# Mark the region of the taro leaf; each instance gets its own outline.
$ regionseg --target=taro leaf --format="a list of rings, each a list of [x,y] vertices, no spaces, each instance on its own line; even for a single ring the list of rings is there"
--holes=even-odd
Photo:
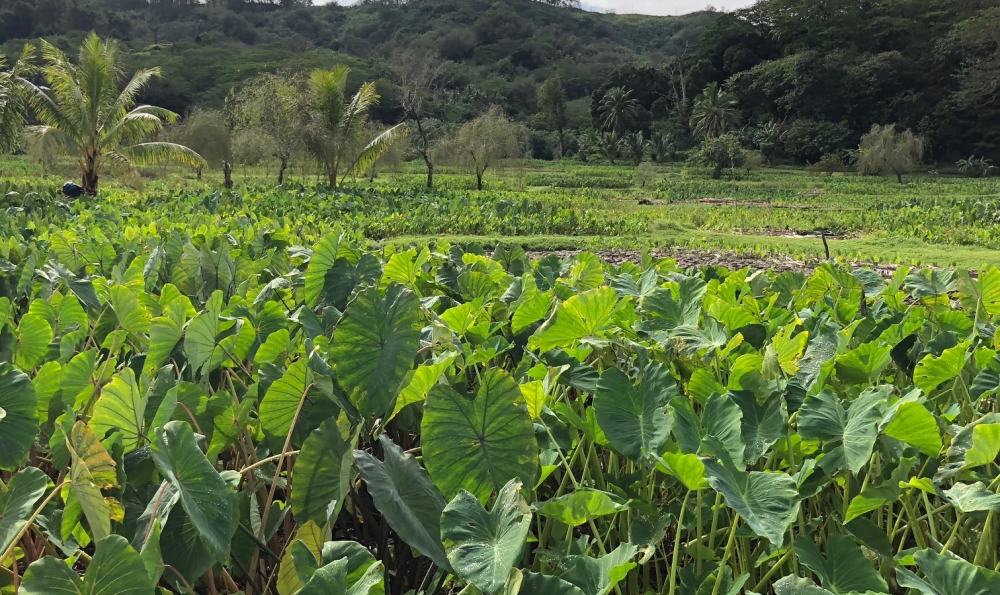
[[[611,327],[624,302],[619,302],[616,293],[611,287],[605,286],[583,292],[571,297],[557,307],[555,312],[529,340],[529,346],[543,353],[557,347],[569,347],[586,338],[595,338]]]
[[[930,550],[921,550],[913,554],[918,567],[926,578],[922,579],[903,567],[896,567],[897,581],[901,586],[918,590],[923,595],[996,595],[1000,590],[1000,573],[976,566],[964,560],[938,554]]]
[[[970,343],[965,342],[943,351],[940,357],[936,357],[932,354],[928,354],[917,364],[913,374],[913,384],[928,394],[941,384],[955,379],[960,375],[965,365]]]
[[[1000,424],[978,424],[972,430],[972,448],[965,453],[965,459],[964,468],[969,468],[986,465],[995,461],[1000,451]]]
[[[743,441],[741,424],[742,412],[734,400],[727,394],[714,393],[707,399],[699,420],[690,401],[683,397],[677,397],[671,400],[675,416],[674,435],[683,453],[690,454],[700,454],[704,440],[710,436],[719,440],[725,447],[737,468],[744,469],[743,459],[746,447]]]
[[[518,334],[531,325],[545,318],[549,313],[554,299],[551,293],[547,292],[538,292],[521,303],[517,308],[511,320],[511,332]]]
[[[346,581],[349,588],[362,581],[377,562],[376,558],[362,545],[353,541],[327,541],[322,548],[322,563],[325,565],[337,560],[347,559],[346,576]]]
[[[309,399],[313,398],[311,394],[307,395],[313,384],[313,376],[305,359],[299,359],[288,367],[280,378],[270,385],[259,407],[259,416],[264,433],[268,438],[274,449],[281,449],[292,426],[293,420],[303,398],[307,399],[307,403],[300,414],[293,435],[293,444],[300,444],[305,438],[302,434],[307,416],[306,409]]]
[[[28,313],[21,318],[16,332],[14,349],[16,354],[16,363],[19,368],[26,371],[32,370],[44,357],[53,338],[53,333],[49,322],[39,315]]]
[[[711,436],[705,439],[706,451],[716,458],[704,458],[707,479],[712,488],[723,495],[727,505],[743,518],[754,532],[766,538],[777,548],[782,543],[784,533],[797,514],[800,503],[795,481],[792,477],[784,473],[756,472],[743,473],[733,464],[724,445],[716,438]]]
[[[799,370],[795,378],[807,392],[812,390],[815,385],[825,378],[824,365],[831,361],[836,356],[838,348],[838,341],[837,330],[826,324],[823,324],[814,329],[813,335],[807,346],[804,356],[798,362]]]
[[[679,453],[667,452],[657,459],[658,467],[660,471],[677,478],[688,490],[699,490],[706,489],[708,485],[704,477],[705,473],[704,463],[697,455],[689,453]]]
[[[580,488],[566,495],[535,504],[533,508],[540,516],[557,519],[568,526],[574,527],[582,525],[593,519],[623,511],[629,508],[628,504],[613,494],[589,488]]]
[[[424,401],[431,388],[440,380],[442,376],[452,365],[458,355],[454,351],[439,356],[415,369],[411,378],[401,391],[397,399],[392,414],[388,417],[389,421],[408,405]]]
[[[851,537],[840,534],[830,534],[827,541],[828,557],[824,558],[810,538],[800,535],[794,541],[795,552],[800,562],[811,570],[819,577],[824,588],[838,595],[845,595],[852,592],[862,592],[869,591],[884,592],[888,590],[888,586],[880,574],[875,570]]]
[[[355,462],[362,479],[366,482],[376,508],[402,540],[429,558],[440,567],[451,573],[451,567],[441,542],[441,514],[447,504],[440,492],[412,455],[405,455],[384,433],[379,439],[384,453],[385,461],[381,462],[369,453],[359,450],[354,452]]]
[[[874,342],[869,342],[861,345],[857,348],[837,357],[835,367],[838,378],[844,382],[850,384],[867,385],[875,382],[892,361],[891,355],[892,347],[887,345],[878,345]]]
[[[519,388],[509,374],[499,369],[490,369],[482,374],[478,393],[472,401],[448,386],[438,385],[431,390],[425,405],[422,427],[423,460],[429,474],[446,497],[454,497],[463,489],[473,493],[482,503],[514,477],[529,485],[533,485],[538,464],[538,450],[533,427]]]
[[[154,595],[154,585],[150,580],[140,555],[129,544],[122,536],[111,535],[97,542],[96,551],[82,579],[63,561],[51,556],[47,556],[31,564],[26,571],[20,589],[21,595],[89,594],[110,595]]]
[[[39,420],[37,410],[37,398],[35,388],[27,375],[13,368],[8,363],[0,363],[0,469],[12,470],[25,463],[39,428]]]
[[[145,567],[150,578],[151,583],[155,585],[159,582],[164,570],[164,565],[160,546],[161,528],[159,520],[154,520],[152,530],[146,539],[139,553]]]
[[[891,387],[880,387],[863,393],[845,409],[837,394],[829,390],[825,390],[807,399],[798,413],[798,431],[804,439],[821,439],[826,443],[827,451],[822,465],[832,474],[845,468],[856,474],[869,461],[878,433],[877,425],[880,418],[878,407],[887,397]]]
[[[343,232],[338,229],[323,237],[313,250],[305,275],[305,294],[306,304],[311,308],[315,308],[327,293],[336,294],[334,288],[337,283],[340,271],[333,269],[336,263]]]
[[[25,525],[33,512],[35,503],[44,495],[48,482],[48,477],[39,469],[35,467],[27,467],[14,474],[7,484],[7,492],[0,492],[0,554],[6,551],[13,540]]]
[[[834,595],[829,591],[818,586],[811,580],[807,578],[802,578],[792,575],[787,575],[776,581],[773,585],[776,595]]]
[[[296,592],[302,595],[347,595],[347,583],[346,574],[347,560],[337,560],[318,569],[314,572],[309,580],[301,589]]]
[[[892,420],[884,429],[885,435],[908,444],[920,448],[923,453],[929,456],[934,456],[938,455],[943,445],[936,419],[932,413],[922,404],[914,402],[905,402],[898,407]]]
[[[382,416],[399,392],[401,383],[412,367],[419,346],[422,310],[416,295],[401,285],[392,283],[387,290],[384,299],[380,297],[377,289],[371,288],[360,293],[347,309],[334,334],[330,355],[340,385],[348,394],[351,401],[363,415],[370,418]]]
[[[342,437],[334,417],[326,421],[306,438],[292,472],[292,484],[291,505],[293,514],[299,523],[313,519],[318,525],[324,525],[334,512],[342,505],[343,499],[348,492],[353,455],[352,445],[347,443]]]
[[[299,576],[304,573],[298,568],[299,564],[305,565],[312,569],[313,577],[322,557],[322,549],[325,536],[325,531],[314,522],[308,520],[296,530],[292,539],[292,547],[287,548],[279,564],[277,587],[278,595],[293,595],[301,590],[303,586],[303,582]],[[312,561],[303,558],[303,546],[313,557]]]
[[[187,298],[181,297],[173,300],[163,308],[163,316],[153,318],[149,323],[149,345],[146,359],[143,370],[147,372],[154,371],[167,362],[170,356],[183,334],[183,328],[186,318],[186,305]]]
[[[118,487],[115,462],[90,428],[83,421],[77,421],[73,426],[67,441],[67,446],[72,457],[71,486],[85,514],[95,541],[99,541],[111,533],[111,509],[100,490]]]
[[[179,498],[192,526],[198,531],[202,542],[217,561],[228,559],[230,543],[237,527],[236,498],[225,481],[196,445],[193,431],[187,422],[173,421],[154,431],[154,439],[151,447],[153,459],[159,472],[179,493]]]
[[[645,298],[642,303],[643,313],[649,316],[642,323],[644,331],[669,330],[679,326],[696,327],[702,307],[702,302],[707,290],[707,285],[704,280],[696,277],[685,277],[680,280],[678,289],[679,299],[675,300],[671,289],[664,287],[653,289]]]
[[[101,394],[95,405],[89,425],[99,439],[103,439],[110,430],[119,430],[123,436],[123,443],[127,452],[135,450],[145,438],[144,416],[147,403],[147,396],[141,393],[132,368],[125,368],[103,387]]]
[[[970,485],[957,483],[950,489],[945,491],[946,498],[959,510],[966,513],[984,511],[1000,512],[1000,495],[987,490],[986,486],[980,482]]]
[[[761,406],[753,392],[745,391],[735,391],[730,394],[733,401],[738,405],[742,412],[741,428],[743,441],[746,445],[744,456],[744,464],[751,465],[757,462],[768,450],[775,443],[786,436],[786,417],[784,409],[784,401],[778,392],[771,394]]]
[[[473,494],[463,490],[445,507],[441,519],[441,538],[444,543],[449,561],[457,576],[477,587],[487,595],[493,595],[502,588],[510,572],[520,557],[530,528],[532,513],[526,502],[519,493],[522,486],[521,480],[513,479],[500,490],[492,511],[488,512]]]
[[[560,564],[560,571],[559,578],[578,587],[586,595],[606,595],[613,590],[618,583],[623,580],[636,565],[633,558],[639,549],[634,545],[625,543],[620,545],[613,551],[596,559],[591,557],[574,555],[565,557]]]
[[[531,572],[522,572],[522,584],[518,595],[585,595],[583,591],[578,587],[558,577]]]
[[[666,365],[651,362],[643,371],[640,385],[636,388],[626,375],[617,368],[610,368],[602,374],[598,383],[593,405],[599,427],[604,431],[613,447],[633,462],[641,462],[649,456],[659,454],[669,438],[674,418],[665,410],[668,400],[678,395],[677,386]]]

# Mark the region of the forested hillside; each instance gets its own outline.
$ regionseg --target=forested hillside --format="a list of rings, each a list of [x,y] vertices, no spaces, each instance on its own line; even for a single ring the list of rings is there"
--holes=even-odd
[[[659,63],[693,45],[715,14],[701,13],[678,18],[603,15],[526,0],[417,0],[412,2],[372,1],[345,7],[334,4],[315,6],[295,0],[277,2],[162,0],[0,0],[0,37],[9,56],[20,52],[20,40],[43,37],[67,49],[74,47],[87,31],[121,39],[134,53],[132,67],[160,65],[165,73],[148,100],[182,113],[195,105],[219,108],[232,86],[258,73],[283,68],[302,71],[343,61],[352,65],[356,81],[374,80],[386,100],[377,116],[387,120],[395,119],[392,85],[385,62],[403,49],[432,53],[448,63],[442,81],[453,91],[454,119],[462,119],[490,103],[502,103],[516,115],[527,118],[534,109],[537,85],[557,71],[567,83],[569,99],[583,98],[595,89],[615,65],[636,62]]]

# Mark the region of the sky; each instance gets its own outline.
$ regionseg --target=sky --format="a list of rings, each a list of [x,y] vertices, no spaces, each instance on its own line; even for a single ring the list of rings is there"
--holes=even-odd
[[[613,11],[620,14],[633,13],[653,15],[679,15],[701,10],[710,4],[720,10],[732,10],[745,7],[753,4],[755,0],[583,0],[582,4],[586,9],[599,12]],[[353,4],[354,0],[338,0],[343,5]],[[323,4],[330,0],[314,0],[314,4]]]

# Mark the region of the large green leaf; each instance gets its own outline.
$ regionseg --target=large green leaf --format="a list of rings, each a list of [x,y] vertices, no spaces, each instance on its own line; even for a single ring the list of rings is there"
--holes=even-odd
[[[939,358],[929,354],[918,363],[913,373],[913,384],[926,393],[930,393],[941,384],[953,380],[959,376],[965,366],[967,356],[970,343],[966,342],[943,351]]]
[[[350,305],[335,332],[330,357],[339,383],[362,414],[369,417],[377,417],[384,414],[400,390],[400,384],[412,367],[418,350],[423,316],[419,301],[413,292],[398,284],[388,286],[384,299],[380,297],[377,289],[371,288],[359,294]]]
[[[857,348],[837,357],[835,365],[837,377],[843,381],[850,384],[866,385],[875,382],[892,361],[891,352],[891,346],[885,345],[879,345],[875,342],[863,344]]]
[[[700,417],[696,413],[689,399],[682,397],[675,397],[671,402],[674,410],[675,420],[673,432],[682,452],[689,454],[700,454],[703,442],[707,437],[714,437],[723,444],[736,466],[741,469],[745,468],[743,461],[746,448],[742,436],[742,412],[735,400],[727,394],[714,393],[707,400]]]
[[[816,585],[812,580],[791,575],[787,575],[776,581],[773,585],[776,595],[834,595],[833,593]]]
[[[540,516],[557,519],[565,525],[573,527],[582,525],[593,519],[627,510],[629,505],[620,498],[612,494],[598,490],[586,488],[579,488],[565,495],[542,502],[534,505],[534,509]]]
[[[499,369],[491,369],[482,374],[477,395],[472,401],[448,386],[436,385],[427,396],[422,424],[422,443],[424,463],[431,477],[446,497],[453,497],[464,489],[473,493],[482,503],[514,477],[529,485],[533,485],[538,464],[538,450],[533,427],[519,388],[509,374]]]
[[[259,407],[259,416],[263,430],[274,450],[280,450],[283,446],[295,418],[296,413],[303,398],[311,399],[313,376],[306,359],[300,359],[290,365],[281,377],[269,387]],[[303,404],[303,411],[299,414],[294,435],[300,439],[292,441],[298,445],[305,437],[300,434],[304,425],[307,404]]]
[[[353,446],[343,439],[335,419],[331,418],[311,433],[303,443],[302,448],[293,468],[291,503],[293,513],[298,523],[311,520],[322,526],[341,505],[348,492],[353,458]]]
[[[369,551],[359,543],[351,541],[328,541],[322,545],[322,561],[324,565],[342,559],[347,559],[346,574],[346,583],[349,589],[360,583],[363,585],[367,584],[369,590],[373,589],[380,594],[385,589],[379,590],[383,581],[381,574],[382,569],[381,565]],[[373,576],[377,579],[374,584],[371,583]]]
[[[824,558],[810,538],[800,535],[794,541],[795,552],[800,562],[814,572],[820,579],[824,588],[838,595],[845,595],[849,593],[870,591],[883,592],[889,590],[886,582],[871,564],[851,537],[835,533],[828,536],[827,543],[828,557]]]
[[[24,315],[21,319],[16,332],[14,348],[16,355],[16,364],[21,370],[30,371],[41,362],[44,357],[53,338],[52,328],[47,320],[38,315],[29,313]]]
[[[833,474],[842,469],[847,469],[856,474],[869,461],[878,433],[878,423],[881,418],[878,407],[887,399],[892,387],[880,387],[866,392],[845,407],[836,393],[830,390],[825,390],[807,399],[799,411],[798,424],[799,434],[806,439],[820,439],[824,441],[826,449],[823,467]]]
[[[522,582],[519,595],[584,595],[584,592],[578,587],[558,577],[554,576],[530,572],[524,572],[522,575]]]
[[[966,513],[984,511],[1000,512],[1000,495],[987,490],[986,486],[981,482],[976,482],[975,484],[969,485],[957,482],[951,489],[945,491],[946,498],[959,510]]]
[[[67,439],[67,446],[72,456],[72,465],[70,475],[72,488],[83,510],[95,540],[100,540],[111,533],[111,509],[101,490],[118,487],[118,482],[115,462],[89,426],[78,420],[73,426]]]
[[[643,371],[640,385],[636,388],[626,375],[617,368],[611,368],[603,373],[598,383],[593,405],[598,423],[613,447],[634,462],[639,462],[651,455],[658,455],[669,438],[674,418],[665,410],[668,400],[678,395],[677,386],[667,366],[659,363],[650,363]]]
[[[775,443],[786,435],[786,429],[787,418],[781,393],[777,392],[773,393],[760,404],[754,393],[747,391],[738,391],[730,393],[731,398],[739,407],[742,412],[741,424],[743,441],[746,445],[744,456],[744,462],[749,465],[757,462],[768,450]]]
[[[39,469],[35,467],[28,467],[16,473],[9,479],[6,492],[0,491],[0,554],[6,551],[12,541],[25,525],[32,513],[36,502],[44,495],[48,480],[47,476]]]
[[[559,578],[577,587],[586,595],[606,595],[614,589],[616,585],[628,575],[629,571],[636,567],[636,563],[632,560],[639,549],[634,545],[623,543],[613,551],[597,559],[587,556],[567,556],[560,564]]]
[[[938,455],[943,445],[936,418],[923,404],[912,402],[907,402],[901,404],[896,410],[893,418],[883,431],[885,435],[919,448],[930,457]]]
[[[236,514],[236,496],[197,446],[192,429],[186,422],[173,421],[153,431],[152,455],[158,471],[179,493],[179,499],[192,525],[196,528],[205,547],[219,560],[228,560],[230,544],[238,522]]]
[[[5,363],[0,362],[0,469],[15,469],[26,461],[39,427],[36,391],[28,376]]]
[[[140,555],[121,536],[111,535],[97,542],[96,551],[83,577],[79,577],[64,561],[48,556],[31,564],[26,571],[20,589],[21,595],[153,595],[154,589]]]
[[[714,437],[708,437],[706,441],[706,450],[716,457],[704,459],[707,479],[712,488],[723,495],[727,505],[743,518],[754,532],[767,539],[776,547],[782,543],[784,533],[797,515],[800,503],[795,481],[790,475],[778,472],[741,472],[730,460],[723,444]]]
[[[488,512],[474,495],[463,490],[444,509],[441,521],[441,537],[445,545],[448,558],[456,575],[473,584],[487,595],[493,595],[502,588],[510,572],[520,557],[530,528],[532,516],[531,510],[519,492],[522,486],[518,479],[513,479],[501,489],[492,510]]]
[[[337,260],[340,244],[344,233],[338,229],[322,238],[320,242],[315,246],[305,275],[305,296],[307,305],[312,308],[318,306],[328,285],[335,285],[339,273],[334,268]]]
[[[1000,590],[1000,573],[976,566],[964,560],[942,555],[929,550],[922,550],[913,554],[919,569],[924,575],[925,579],[920,579],[912,572],[902,567],[897,567],[897,580],[901,586],[917,590],[923,595],[996,595]]]
[[[145,439],[145,426],[144,419],[147,402],[147,396],[141,393],[132,368],[125,368],[103,387],[101,394],[95,405],[89,425],[100,440],[109,432],[118,429],[122,434],[126,451],[131,451],[140,446]]]
[[[568,347],[585,338],[597,338],[614,324],[615,317],[624,303],[619,301],[615,292],[611,287],[603,286],[571,297],[557,307],[555,312],[531,338],[529,344],[532,348],[545,352],[557,347]]]
[[[379,440],[384,452],[385,461],[381,462],[369,453],[355,450],[355,462],[362,478],[366,483],[375,505],[402,540],[429,558],[440,567],[450,571],[450,565],[441,541],[441,515],[447,502],[425,472],[411,455],[407,455],[386,436],[382,435]]]

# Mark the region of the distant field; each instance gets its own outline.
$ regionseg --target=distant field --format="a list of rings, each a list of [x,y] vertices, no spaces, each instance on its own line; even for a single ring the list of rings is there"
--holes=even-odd
[[[163,208],[201,220],[214,203],[228,204],[216,213],[280,220],[280,225],[312,238],[333,222],[342,223],[361,240],[385,244],[419,243],[438,238],[489,245],[496,242],[520,243],[533,250],[586,249],[614,250],[681,247],[711,252],[720,250],[809,261],[825,258],[824,233],[831,256],[859,262],[975,268],[1000,260],[1000,178],[975,179],[926,173],[907,177],[902,185],[889,178],[815,174],[799,169],[765,169],[712,180],[707,172],[678,164],[650,168],[533,161],[488,174],[486,190],[477,193],[472,176],[448,167],[438,168],[435,192],[425,191],[421,163],[407,163],[393,171],[381,170],[375,180],[356,180],[343,189],[344,196],[337,198],[327,192],[322,177],[306,167],[292,167],[283,189],[274,188],[275,167],[237,168],[234,174],[239,205],[229,198],[208,198],[222,186],[219,172],[205,172],[200,182],[190,170],[166,167],[146,168],[141,186],[116,180],[102,190],[101,204],[112,209],[127,207],[133,217],[144,211],[153,219]],[[3,181],[7,206],[19,206],[23,192],[35,190],[58,197],[58,185],[76,175],[67,163],[45,171],[25,158],[9,158],[0,165]]]

